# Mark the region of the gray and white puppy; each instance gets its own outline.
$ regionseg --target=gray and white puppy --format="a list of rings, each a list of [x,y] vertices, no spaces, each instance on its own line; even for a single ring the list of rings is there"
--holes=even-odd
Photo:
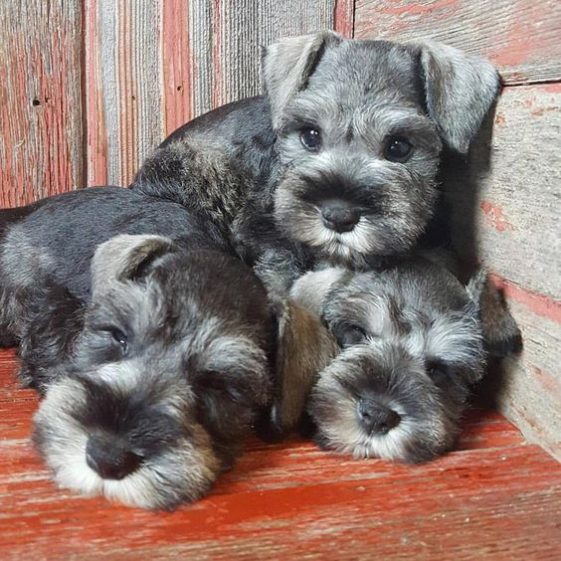
[[[312,35],[282,39],[264,50],[262,68],[265,95],[227,104],[188,123],[169,136],[142,165],[131,188],[176,202],[211,220],[228,233],[240,256],[252,266],[271,292],[284,294],[294,279],[324,261],[356,269],[386,266],[394,258],[424,246],[440,245],[448,237],[447,216],[435,214],[440,194],[438,176],[442,155],[447,151],[465,155],[500,90],[499,74],[488,61],[437,42],[401,44],[386,41],[348,40],[331,31]],[[491,287],[489,300],[498,303],[483,313],[488,343],[504,355],[520,349],[520,330]]]
[[[450,448],[458,432],[458,423],[466,404],[470,386],[483,376],[486,359],[478,303],[485,278],[479,274],[466,289],[445,269],[428,261],[419,259],[405,262],[381,272],[352,272],[336,267],[306,274],[294,284],[291,296],[320,316],[335,336],[341,348],[340,353],[320,374],[311,394],[308,411],[317,429],[317,441],[321,446],[358,457],[376,457],[407,462],[419,462],[432,459]]]
[[[245,435],[261,413],[273,407],[278,430],[289,430],[299,417],[303,405],[284,390],[283,368],[290,377],[308,378],[319,366],[324,328],[311,314],[287,302],[271,303],[262,284],[249,268],[229,253],[219,235],[177,204],[145,197],[126,189],[104,187],[59,195],[18,211],[1,211],[3,235],[0,244],[0,322],[4,341],[14,339],[21,341],[22,379],[46,394],[36,418],[36,442],[59,485],[90,495],[98,494],[133,506],[170,509],[203,496],[220,472],[230,466],[240,449]]]
[[[437,175],[443,147],[465,154],[499,91],[499,75],[489,62],[439,43],[400,44],[384,41],[348,40],[330,31],[313,35],[283,39],[264,50],[263,67],[265,95],[236,102],[202,116],[177,130],[148,158],[139,171],[132,188],[173,200],[204,213],[214,212],[214,218],[231,229],[243,256],[252,262],[286,247],[305,265],[326,259],[346,265],[363,266],[409,250],[417,244],[434,211],[438,197]],[[226,189],[224,169],[212,165],[214,152],[220,152],[231,162]],[[207,181],[214,168],[216,177]]]
[[[235,259],[208,250],[178,251],[168,237],[118,236],[98,246],[92,264],[92,299],[69,313],[69,296],[63,293],[59,299],[47,289],[47,305],[26,326],[21,354],[25,376],[46,392],[35,418],[34,440],[59,485],[87,495],[100,495],[122,503],[145,508],[172,509],[183,502],[196,500],[206,493],[219,474],[231,465],[259,410],[271,402],[272,384],[268,353],[272,350],[273,327],[264,289],[247,268],[241,268]],[[52,345],[66,335],[65,352],[55,352]],[[233,298],[236,290],[242,287],[246,296]]]

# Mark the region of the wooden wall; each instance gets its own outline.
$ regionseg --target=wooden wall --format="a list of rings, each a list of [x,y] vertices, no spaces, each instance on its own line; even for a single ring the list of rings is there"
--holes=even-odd
[[[481,258],[494,274],[523,330],[524,351],[521,357],[507,361],[499,400],[501,409],[520,427],[528,438],[539,442],[561,460],[561,53],[561,3],[557,0],[440,0],[426,1],[390,0],[356,0],[355,37],[406,40],[429,38],[443,41],[469,52],[480,53],[490,58],[500,70],[505,87],[495,112],[491,138],[482,139],[472,152],[470,169],[449,187],[454,206],[455,241],[458,247],[466,253],[470,253],[472,222],[476,224],[475,237]]]
[[[469,175],[453,190],[457,245],[468,252],[470,221],[477,223],[475,235],[484,260],[500,283],[524,332],[525,350],[520,360],[509,361],[500,407],[532,438],[542,442],[561,458],[561,237],[558,215],[561,208],[561,164],[559,153],[561,118],[561,2],[555,0],[293,0],[29,0],[4,3],[0,12],[0,202],[1,206],[19,205],[45,195],[87,185],[109,183],[126,185],[147,152],[179,125],[213,107],[259,92],[259,48],[279,37],[330,28],[358,38],[419,39],[424,37],[445,41],[460,48],[488,56],[500,68],[506,87],[496,110],[491,145],[482,142],[473,153]]]
[[[98,0],[28,0],[24,2],[4,2],[0,14],[0,205],[7,206],[24,203],[43,196],[82,186],[108,183],[126,185],[149,150],[158,144],[168,133],[195,116],[224,103],[258,93],[260,89],[259,60],[260,47],[282,36],[308,33],[332,27],[350,36],[352,30],[352,0]]]

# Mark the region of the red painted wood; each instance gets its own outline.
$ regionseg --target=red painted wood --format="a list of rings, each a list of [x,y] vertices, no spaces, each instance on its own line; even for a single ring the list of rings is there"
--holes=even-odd
[[[335,0],[333,23],[333,29],[341,34],[345,37],[350,38],[354,38],[354,24],[355,4],[355,0]]]
[[[163,83],[163,90],[165,121],[165,131],[167,135],[183,124],[191,120],[193,116],[192,103],[192,91],[191,86],[193,58],[190,47],[189,14],[188,3],[183,0],[167,0],[162,7],[162,26],[165,31],[162,35]]]
[[[467,51],[485,55],[497,65],[506,83],[511,84],[546,82],[561,79],[561,47],[558,38],[561,27],[561,3],[556,0],[501,0],[356,0],[355,25],[355,37],[397,40],[416,40],[429,39],[440,40]]]
[[[502,278],[497,275],[490,275],[494,283],[504,293],[507,298],[515,300],[524,305],[538,315],[549,319],[561,324],[561,302],[540,294],[524,289],[513,282]]]
[[[17,389],[14,374],[16,363],[12,352],[0,352],[0,559],[64,560],[69,559],[167,559],[171,558],[231,560],[275,559],[350,560],[384,559],[447,560],[488,559],[496,561],[522,558],[536,560],[557,560],[561,541],[561,468],[538,447],[527,445],[517,431],[496,412],[471,411],[456,451],[430,464],[419,466],[399,466],[376,460],[357,461],[318,450],[313,444],[296,439],[270,446],[253,438],[234,470],[223,476],[209,497],[174,513],[151,513],[110,504],[100,499],[84,499],[56,488],[28,440],[30,418],[38,400],[30,391]]]
[[[80,77],[81,35],[81,5],[76,2],[30,0],[26,2],[4,2],[0,11],[0,208],[26,204],[38,198],[68,190],[83,184],[83,169],[82,146],[83,140]]]

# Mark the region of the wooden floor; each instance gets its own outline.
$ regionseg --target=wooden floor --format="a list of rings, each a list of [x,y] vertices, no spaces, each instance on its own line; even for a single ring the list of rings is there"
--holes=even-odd
[[[113,559],[156,560],[160,559],[281,560],[464,560],[468,559],[513,560],[561,560],[561,466],[539,448],[526,443],[516,429],[495,412],[472,412],[456,451],[428,465],[414,467],[398,466],[377,460],[355,461],[319,451],[312,444],[295,439],[275,446],[253,441],[233,472],[222,478],[209,498],[170,514],[156,514],[110,504],[100,499],[84,499],[56,489],[29,442],[31,418],[38,401],[31,391],[18,389],[14,378],[15,364],[12,353],[0,352],[0,560]]]

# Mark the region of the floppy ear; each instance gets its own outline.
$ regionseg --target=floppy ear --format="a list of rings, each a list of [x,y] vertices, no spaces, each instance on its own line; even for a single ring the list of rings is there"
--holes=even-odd
[[[522,336],[519,328],[514,318],[511,314],[500,290],[491,282],[487,273],[482,270],[473,276],[466,288],[469,295],[476,308],[481,322],[485,346],[488,353],[492,356],[500,358],[521,352],[522,346]]]
[[[324,301],[332,287],[348,272],[344,269],[335,267],[330,267],[317,271],[312,271],[305,274],[295,281],[291,289],[290,294],[291,299],[309,311],[321,318],[323,314]]]
[[[173,240],[165,237],[153,235],[119,235],[98,246],[94,255],[91,266],[92,278],[92,291],[96,292],[113,282],[121,282],[138,279],[146,274],[155,261],[174,250]]]
[[[420,51],[420,62],[423,73],[428,114],[436,123],[442,137],[450,147],[460,153],[467,154],[471,140],[475,136],[498,94],[500,90],[500,78],[497,71],[490,62],[481,57],[467,54],[455,48],[436,42],[414,43],[412,46]]]
[[[281,436],[297,428],[305,410],[308,397],[318,375],[338,352],[336,341],[317,316],[311,313],[292,301],[286,300],[274,305],[278,328],[276,359],[275,363],[276,377],[276,385],[270,421],[271,426],[276,436]]]
[[[271,105],[273,128],[277,129],[281,123],[281,114],[287,102],[298,92],[305,88],[308,80],[320,59],[326,46],[339,44],[342,39],[339,35],[331,31],[325,31],[312,35],[284,38],[264,49],[262,60],[262,72],[265,89]]]

